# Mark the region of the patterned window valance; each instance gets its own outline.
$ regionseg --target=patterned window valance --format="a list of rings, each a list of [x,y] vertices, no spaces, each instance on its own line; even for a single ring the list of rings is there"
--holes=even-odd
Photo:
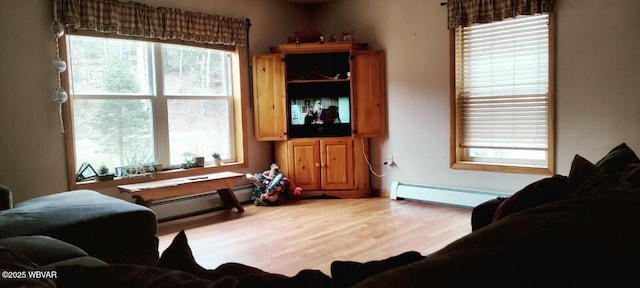
[[[508,18],[512,18],[521,15],[531,15],[539,13],[551,12],[555,10],[555,0],[450,0],[447,2],[448,10],[448,29],[454,29],[460,26],[465,27],[478,23],[488,23],[502,20]]]
[[[84,29],[107,33],[116,33],[120,35],[169,40],[180,40],[228,46],[243,46],[247,44],[247,30],[250,25],[247,20],[224,17],[163,7],[155,8],[149,5],[133,2],[122,2],[114,0],[56,0],[58,22],[66,26],[76,29]]]

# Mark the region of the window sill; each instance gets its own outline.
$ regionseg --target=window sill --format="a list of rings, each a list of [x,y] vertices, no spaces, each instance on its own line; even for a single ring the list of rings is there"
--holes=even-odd
[[[451,169],[470,170],[492,172],[516,173],[527,174],[550,175],[554,174],[553,170],[547,167],[522,166],[512,165],[490,164],[486,163],[468,162],[457,162],[451,164]]]
[[[140,183],[144,182],[170,179],[208,174],[219,172],[230,171],[247,167],[246,163],[236,162],[234,163],[227,163],[217,166],[210,166],[185,169],[179,169],[157,172],[153,174],[148,174],[139,176],[123,177],[117,177],[113,180],[103,181],[97,181],[95,180],[71,183],[69,186],[69,190],[87,189],[91,190],[96,189],[100,189],[116,187],[120,185]]]

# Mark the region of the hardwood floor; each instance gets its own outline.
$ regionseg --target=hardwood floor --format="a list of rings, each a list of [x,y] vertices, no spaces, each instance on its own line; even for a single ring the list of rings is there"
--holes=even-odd
[[[244,204],[245,212],[241,214],[230,209],[190,218],[161,223],[159,227],[160,252],[164,251],[178,232],[184,229],[196,261],[205,268],[212,269],[225,262],[236,262],[256,267],[269,272],[293,276],[301,269],[318,269],[330,276],[330,263],[335,260],[347,260],[363,262],[382,259],[412,250],[426,255],[469,233],[471,229],[470,223],[471,209],[401,200],[396,201],[385,198],[369,198],[365,199],[321,199],[290,202],[281,206],[267,207]]]

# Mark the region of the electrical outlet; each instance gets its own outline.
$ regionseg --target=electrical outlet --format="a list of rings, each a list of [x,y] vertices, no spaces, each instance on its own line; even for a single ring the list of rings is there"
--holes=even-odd
[[[386,160],[384,164],[388,166],[392,166],[393,164],[393,157],[392,155],[388,155],[386,158]]]

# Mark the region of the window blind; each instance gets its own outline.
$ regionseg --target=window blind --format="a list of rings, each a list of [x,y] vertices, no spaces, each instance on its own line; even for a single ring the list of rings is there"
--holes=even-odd
[[[547,13],[542,15],[524,16],[487,24],[481,24],[457,29],[455,38],[456,54],[456,102],[459,139],[459,146],[467,148],[483,148],[544,150],[548,148],[549,102],[549,22]]]

